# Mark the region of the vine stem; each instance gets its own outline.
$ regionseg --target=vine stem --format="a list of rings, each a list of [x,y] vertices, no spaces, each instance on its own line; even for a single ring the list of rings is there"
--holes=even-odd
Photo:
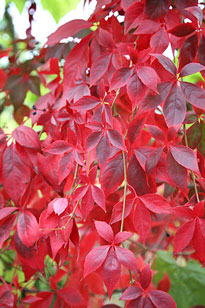
[[[120,231],[121,233],[123,230],[125,214],[125,207],[126,201],[127,187],[128,183],[127,182],[126,163],[125,153],[126,152],[122,151],[123,161],[124,177],[124,189],[123,202],[122,217]],[[134,282],[134,278],[133,280],[132,274],[130,270],[128,270],[130,278],[130,284],[132,285]],[[124,249],[124,245],[122,242],[122,246]]]
[[[74,181],[75,181],[77,177],[78,167],[78,163],[76,163],[74,175]]]
[[[125,213],[125,206],[126,202],[127,186],[127,179],[126,166],[126,162],[125,153],[126,152],[122,151],[123,161],[124,177],[124,191],[123,202],[122,217],[120,231],[121,233],[123,230],[124,223]]]
[[[120,93],[120,89],[121,88],[117,89],[116,94],[111,106],[111,107],[114,117],[117,113],[116,107],[115,103]]]
[[[193,171],[194,170],[191,170],[192,180],[193,178],[194,188],[195,192],[197,201],[199,204],[200,200],[197,188],[196,180],[195,175]],[[188,142],[188,140],[186,132],[186,126],[184,123],[183,125],[184,132],[185,144],[188,148],[189,147]]]

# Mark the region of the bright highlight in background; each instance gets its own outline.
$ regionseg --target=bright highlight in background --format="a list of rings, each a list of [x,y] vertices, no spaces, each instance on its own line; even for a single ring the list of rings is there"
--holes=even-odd
[[[53,32],[61,25],[71,20],[76,19],[88,19],[94,10],[97,1],[92,1],[92,3],[84,5],[84,1],[82,0],[78,4],[76,9],[71,11],[61,18],[57,25],[52,15],[51,15],[49,11],[43,9],[42,5],[41,5],[40,1],[36,1],[37,5],[37,9],[34,15],[34,20],[32,26],[32,34],[37,40],[43,44],[46,42],[48,36]],[[23,39],[26,38],[26,30],[29,26],[28,15],[28,8],[30,5],[29,1],[26,4],[21,15],[13,2],[11,1],[10,9],[10,13],[13,21],[15,30],[19,38]],[[0,0],[0,21],[3,17],[5,6],[5,0]],[[58,1],[55,2],[58,3]]]

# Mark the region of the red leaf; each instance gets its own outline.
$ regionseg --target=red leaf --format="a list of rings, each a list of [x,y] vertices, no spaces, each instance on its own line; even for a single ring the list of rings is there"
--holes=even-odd
[[[164,148],[161,147],[157,148],[158,149],[152,151],[149,155],[146,160],[145,167],[146,172],[149,173],[155,168],[158,163],[163,150],[163,149]]]
[[[122,155],[123,154],[118,154],[113,158],[108,161],[107,162],[104,167],[102,172],[100,175],[100,181],[102,189],[103,189],[106,196],[108,195],[116,189],[122,182],[124,178],[123,160]]]
[[[72,152],[71,152],[64,155],[59,162],[59,184],[62,183],[63,180],[68,177],[71,171],[74,164],[73,160],[73,156]]]
[[[205,66],[200,64],[201,63],[189,63],[183,67],[180,73],[180,77],[184,77],[189,75],[194,74],[203,70],[205,70]]]
[[[135,73],[132,77],[130,77],[127,83],[127,92],[130,99],[132,103],[132,109],[133,111],[140,102],[144,96],[146,87],[144,85]]]
[[[68,205],[68,200],[65,198],[56,198],[54,202],[53,201],[53,206],[54,212],[58,215],[59,215],[64,212],[64,211]]]
[[[195,216],[196,215],[198,217],[203,217],[205,210],[204,205],[204,201],[202,201],[198,203],[194,206],[193,212]]]
[[[99,274],[100,273],[94,272],[90,274],[85,278],[86,285],[87,283],[89,288],[94,294],[96,294],[105,295],[105,291],[103,282]]]
[[[25,147],[33,149],[39,151],[40,149],[40,143],[39,138],[37,134],[32,128],[25,126],[18,126],[12,133],[13,136],[16,141],[21,145]]]
[[[165,213],[168,214],[169,212],[169,208],[170,206],[167,200],[161,196],[156,194],[148,194],[140,197],[139,198],[148,209],[153,212],[159,214]]]
[[[138,68],[137,71],[138,76],[145,86],[146,86],[156,92],[157,92],[157,85],[159,81],[160,81],[158,76],[154,69],[151,69],[153,68],[146,66],[145,66]]]
[[[66,141],[62,140],[58,140],[56,141],[55,141],[48,146],[48,147],[43,149],[44,152],[49,153],[55,155],[63,154],[69,151],[70,149],[71,151],[71,147]]]
[[[195,221],[196,221],[195,226],[195,230],[194,235],[192,240],[193,246],[195,250],[195,254],[196,254],[200,262],[204,262],[205,258],[205,249],[204,251],[205,244],[204,227],[203,228],[204,221],[205,220],[196,218]]]
[[[96,154],[100,167],[103,168],[105,164],[109,157],[110,151],[110,144],[106,136],[102,136],[102,137],[99,142],[96,148]]]
[[[142,34],[151,34],[155,32],[159,29],[160,25],[159,22],[153,21],[149,19],[144,19],[140,24],[133,34],[137,35]]]
[[[118,203],[114,205],[112,212],[111,221],[110,219],[110,224],[112,224],[122,220],[122,216],[123,202],[118,202]],[[124,218],[127,218],[129,215],[131,211],[133,203],[133,200],[126,200],[125,207],[125,213]]]
[[[124,241],[128,239],[132,236],[132,233],[131,232],[123,231],[124,232],[119,232],[115,235],[114,244],[117,245]]]
[[[167,274],[165,272],[163,278],[159,281],[157,285],[157,289],[162,291],[167,292],[169,291],[171,285],[170,280]]]
[[[6,148],[6,149],[3,154],[2,161],[2,168],[0,176],[1,176],[1,184],[2,182],[4,188],[10,197],[15,203],[17,206],[25,190],[27,183],[29,183],[31,175],[31,172],[29,167],[23,163],[18,154],[16,150],[16,148],[14,144],[13,144]]]
[[[169,72],[173,75],[176,76],[177,72],[176,66],[175,65],[170,59],[163,55],[159,54],[152,54],[153,56],[157,58],[161,65]]]
[[[174,253],[176,254],[178,253],[188,246],[192,239],[194,234],[195,226],[195,220],[192,220],[182,225],[177,231],[174,237]]]
[[[114,248],[111,248],[103,265],[101,273],[102,278],[105,284],[108,291],[109,298],[111,298],[112,293],[114,288],[116,284],[120,278],[120,264],[117,258],[113,249]]]
[[[77,188],[74,193],[72,199],[73,203],[75,201],[77,201],[83,198],[87,192],[89,188],[89,187],[87,184],[86,186],[82,186]]]
[[[169,30],[168,32],[178,37],[181,37],[186,36],[191,33],[195,31],[196,29],[193,24],[188,22],[189,23],[185,23],[178,25],[175,27]]]
[[[170,150],[174,158],[178,163],[184,167],[189,169],[192,170],[198,174],[200,174],[195,154],[194,154],[193,150],[187,147],[182,145],[177,145],[179,146],[170,146]]]
[[[96,83],[99,79],[103,77],[103,76],[106,72],[108,68],[110,62],[111,56],[110,54],[105,54],[96,59],[94,63],[93,63],[91,67],[90,78],[90,84],[92,85],[96,84]]]
[[[139,112],[145,112],[153,109],[164,102],[169,94],[172,87],[172,83],[168,82],[163,82],[165,83],[158,84],[158,85],[157,89],[159,94],[154,94],[153,96],[153,91],[149,91],[144,97],[144,98],[140,104],[139,108]]]
[[[188,15],[191,15],[187,18],[190,18],[194,23],[196,20],[197,19],[198,20],[200,25],[202,25],[203,17],[203,12],[201,8],[196,6],[194,6],[190,7],[192,6],[188,7],[184,10],[189,13],[191,13]],[[196,4],[197,6],[197,1]]]
[[[159,1],[153,0],[147,0],[145,6],[145,14],[151,19],[159,18],[164,17],[167,13],[169,8],[170,2],[169,0],[157,0]]]
[[[135,140],[139,135],[143,127],[144,123],[144,122],[146,118],[145,114],[138,113],[134,119],[129,123],[128,129],[127,136],[131,144],[132,144],[136,141]]]
[[[101,104],[100,103],[99,99],[96,98],[92,96],[84,96],[76,102],[70,107],[73,109],[75,109],[79,111],[85,111],[95,108],[97,105]]]
[[[99,206],[106,212],[105,201],[105,196],[103,190],[96,186],[92,185],[91,186],[91,190],[93,199],[95,203]]]
[[[131,300],[136,299],[140,296],[142,295],[143,291],[139,288],[135,286],[132,286],[128,287],[122,295],[120,299],[123,300]]]
[[[3,207],[5,208],[1,208],[0,211],[0,220],[1,220],[8,216],[15,211],[19,209],[16,207]]]
[[[102,132],[101,131],[97,131],[92,133],[87,137],[86,142],[86,151],[88,152],[95,148],[98,144],[102,136]]]
[[[140,238],[140,242],[141,240],[144,245],[150,231],[151,225],[151,217],[149,212],[143,204],[139,201],[138,200],[133,216],[133,222],[136,232],[139,234]]]
[[[95,226],[98,233],[104,240],[110,243],[112,243],[114,239],[114,236],[113,231],[110,225],[109,226],[106,222],[102,221],[95,221]]]
[[[38,163],[40,171],[42,174],[46,182],[53,187],[53,189],[57,191],[58,193],[62,193],[63,191],[64,183],[59,184],[59,170],[58,165],[59,167],[59,161],[61,158],[62,157],[53,155],[46,157],[38,153]],[[48,167],[49,165],[49,169]]]
[[[84,278],[91,273],[95,271],[102,265],[105,260],[107,256],[110,245],[103,245],[105,246],[100,246],[93,249],[89,252],[85,259],[84,268],[84,274],[83,276]]]
[[[163,53],[167,48],[169,44],[169,37],[167,31],[163,28],[162,28],[157,31],[157,32],[152,35],[150,42],[150,46],[152,49],[154,53]]]
[[[203,110],[205,109],[205,102],[204,104],[205,98],[205,91],[200,87],[198,85],[186,82],[181,82],[180,85],[184,95],[187,100],[194,106]]]
[[[155,191],[155,187],[149,186],[147,176],[145,172],[139,163],[135,156],[132,156],[129,162],[129,164],[127,172],[128,183],[134,188],[137,194],[137,195],[141,195],[153,192]]]
[[[132,74],[133,73],[131,69],[129,68],[122,68],[120,69],[115,71],[112,77],[111,81],[111,85],[110,90],[113,90],[118,89],[124,86],[125,85]]]
[[[167,155],[167,171],[168,175],[171,180],[177,187],[181,188],[183,192],[187,193],[187,170],[179,164],[177,162],[173,157],[170,151],[169,151]]]
[[[114,45],[113,38],[111,33],[99,27],[99,34],[98,41],[99,39],[99,44],[106,48],[108,48],[112,49]]]
[[[31,212],[27,211],[21,213],[18,219],[17,225],[17,229],[19,236],[19,237],[25,246],[29,247],[33,246],[36,241],[38,240],[39,234],[39,226],[35,217]]]
[[[68,286],[70,287],[67,287],[57,291],[58,296],[62,298],[65,303],[70,306],[72,306],[85,305],[85,301],[81,294],[76,288],[72,287]]]
[[[196,55],[197,50],[198,46],[198,38],[197,34],[194,34],[185,41],[182,46],[180,50],[179,61],[179,71],[181,71],[182,67],[183,67],[187,64],[193,61]]]
[[[127,34],[131,29],[136,28],[137,25],[139,25],[143,17],[144,5],[141,3],[137,2],[135,3],[134,3],[130,6],[129,7],[126,11],[125,16],[125,34]]]
[[[151,269],[150,264],[147,264],[143,269],[140,274],[140,278],[139,281],[141,285],[144,290],[148,288],[151,282],[152,277],[152,273]]]
[[[0,68],[0,89],[3,89],[6,83],[7,78],[7,74],[2,70]]]
[[[174,86],[171,91],[169,95],[165,101],[163,108],[164,113],[166,122],[168,126],[168,127],[181,124],[184,120],[186,113],[186,103],[182,92],[180,88],[176,86]]]
[[[76,19],[68,22],[58,28],[55,32],[51,34],[48,38],[47,44],[48,46],[53,45],[61,41],[62,39],[74,36],[76,33],[83,29],[86,29],[91,27],[92,25],[92,23],[85,20],[80,19]]]
[[[4,243],[8,238],[13,228],[14,223],[16,219],[16,215],[12,215],[12,216],[5,219],[0,222],[0,249],[2,249]]]
[[[170,308],[176,308],[176,304],[171,296],[165,292],[158,290],[153,290],[149,292],[149,297],[151,301],[156,307],[165,308],[169,307]]]
[[[122,150],[126,150],[123,139],[122,138],[122,137],[119,132],[113,129],[109,129],[107,132],[108,137],[111,144],[117,148],[118,148]]]
[[[120,263],[128,269],[133,270],[131,271],[137,272],[138,270],[138,265],[137,260],[134,254],[129,250],[122,247],[116,246],[115,247],[115,252],[118,259]]]
[[[205,65],[205,57],[204,53],[205,45],[205,35],[202,35],[201,38],[200,43],[198,49],[198,61],[203,65]]]

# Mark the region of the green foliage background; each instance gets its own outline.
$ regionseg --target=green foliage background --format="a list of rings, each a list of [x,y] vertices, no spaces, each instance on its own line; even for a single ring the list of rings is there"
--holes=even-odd
[[[80,0],[38,0],[39,3],[40,1],[44,9],[48,10],[52,15],[57,23],[59,22],[60,18],[64,16],[65,14],[74,9],[75,9]],[[12,2],[15,3],[15,4],[18,9],[20,13],[22,13],[26,0],[6,0],[6,4],[8,4]]]

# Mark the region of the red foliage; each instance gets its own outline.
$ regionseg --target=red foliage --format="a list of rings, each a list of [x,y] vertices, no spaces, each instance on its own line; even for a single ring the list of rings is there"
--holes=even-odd
[[[175,308],[176,304],[169,294],[170,280],[166,273],[156,288],[151,282],[153,273],[147,260],[153,263],[157,249],[166,249],[172,244],[174,257],[185,252],[187,258],[194,258],[205,265],[205,218],[204,214],[205,162],[204,120],[205,100],[204,83],[194,84],[182,79],[199,71],[203,77],[205,72],[203,14],[197,1],[146,0],[141,1],[117,0],[97,2],[96,8],[88,21],[76,20],[67,23],[49,36],[47,43],[34,58],[25,65],[17,61],[18,54],[11,55],[8,70],[0,70],[0,88],[5,92],[8,104],[13,104],[15,120],[21,125],[9,136],[0,131],[0,179],[2,186],[0,193],[0,249],[16,251],[14,265],[21,266],[26,281],[44,279],[47,284],[47,291],[42,291],[36,284],[30,289],[18,282],[18,277],[14,275],[12,283],[8,284],[1,277],[0,307],[51,307],[87,307],[119,307],[113,304],[105,305],[104,300],[115,292],[126,302],[126,307]],[[30,114],[32,128],[24,126],[23,118],[27,111],[23,103],[28,90],[39,96]],[[29,8],[30,27],[27,31],[26,47],[29,51],[34,48],[31,27],[35,5]],[[178,66],[163,54],[170,43],[173,52],[179,48]],[[55,263],[55,273],[48,273],[46,262],[48,255]],[[63,38],[82,36],[79,43],[59,43]],[[48,89],[48,93],[40,97],[40,82]],[[10,55],[11,50],[0,51],[0,57]],[[40,132],[33,129],[33,125],[43,125]],[[48,82],[47,75],[55,75],[54,79]],[[92,25],[97,25],[94,31],[89,30]],[[63,78],[60,68],[63,63]],[[42,133],[46,133],[46,138],[41,138]]]

